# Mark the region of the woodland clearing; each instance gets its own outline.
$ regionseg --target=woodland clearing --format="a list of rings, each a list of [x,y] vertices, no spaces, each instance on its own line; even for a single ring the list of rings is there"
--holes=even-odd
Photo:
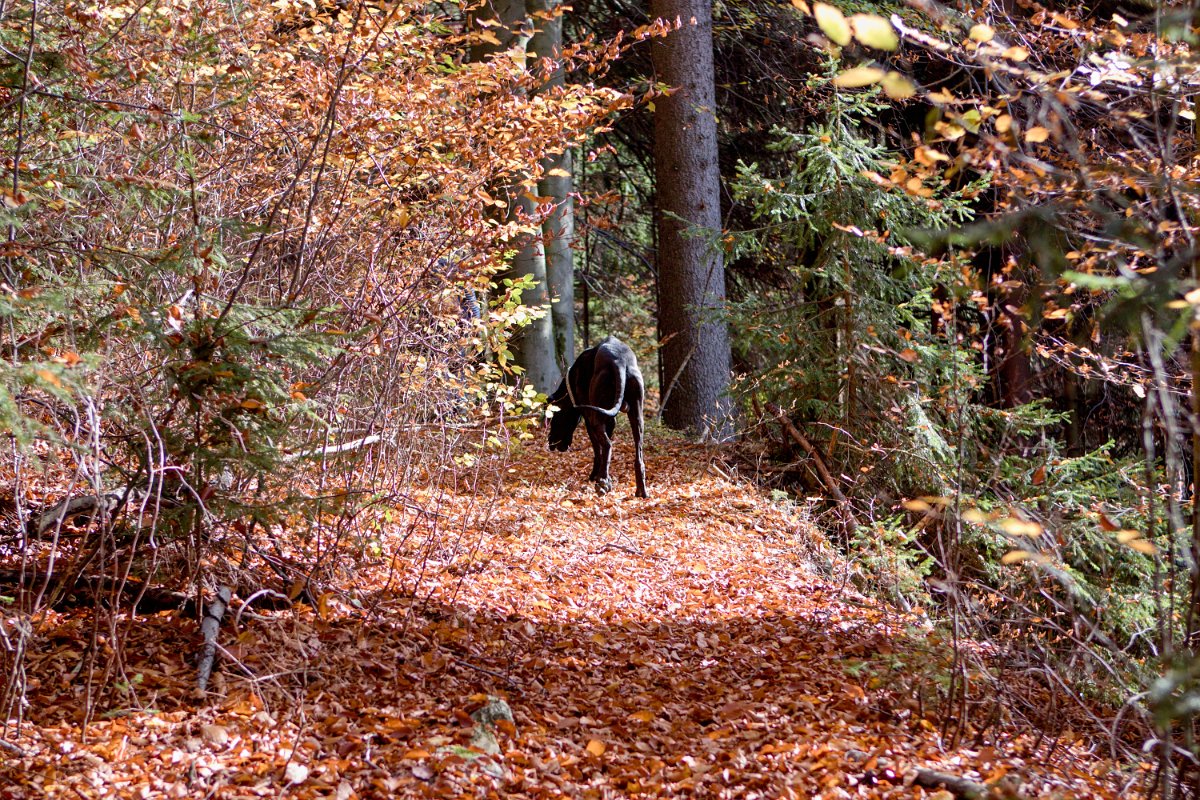
[[[201,641],[197,622],[166,612],[128,622],[118,677],[126,702],[103,707],[82,727],[81,657],[91,630],[82,612],[54,612],[43,622],[40,651],[29,655],[29,713],[0,770],[1,797],[613,797],[953,797],[945,788],[913,786],[926,769],[993,784],[1002,797],[1117,797],[1135,778],[1074,732],[1069,709],[1038,731],[1004,720],[976,741],[970,730],[948,732],[935,708],[945,647],[920,608],[903,614],[853,590],[847,567],[795,506],[774,502],[722,466],[721,451],[658,438],[646,450],[651,499],[637,500],[629,473],[630,443],[618,436],[615,492],[599,497],[582,478],[590,453],[578,449],[562,457],[531,447],[492,472],[503,480],[450,488],[441,503],[434,531],[398,525],[382,533],[376,557],[364,556],[349,582],[355,590],[287,610],[239,616],[237,632],[223,629],[224,658],[207,697],[195,695],[193,656]],[[496,754],[480,746],[471,712],[489,704],[488,696],[506,699],[514,721],[495,724]]]

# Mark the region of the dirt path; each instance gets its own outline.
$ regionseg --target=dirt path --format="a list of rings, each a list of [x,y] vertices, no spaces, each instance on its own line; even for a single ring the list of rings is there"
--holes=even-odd
[[[399,526],[379,535],[378,554],[355,571],[356,592],[328,597],[321,608],[250,622],[230,648],[243,667],[227,663],[215,682],[216,701],[191,697],[193,630],[162,616],[138,622],[126,644],[130,704],[92,722],[85,741],[77,724],[78,687],[69,678],[81,622],[66,618],[33,662],[30,720],[18,741],[28,754],[0,765],[0,797],[623,797],[938,797],[910,784],[917,768],[932,768],[981,781],[1004,780],[1013,797],[1115,797],[1113,767],[1079,747],[995,729],[970,749],[940,751],[938,721],[931,708],[944,672],[944,650],[922,614],[901,615],[846,588],[815,530],[786,508],[725,477],[703,448],[659,443],[648,453],[651,499],[634,499],[627,450],[617,447],[617,491],[600,498],[584,483],[589,455],[528,452],[519,457],[491,499],[462,491],[444,498],[436,515],[437,536]],[[499,725],[500,756],[479,759],[466,750],[475,724],[469,715],[492,695],[507,699],[516,726]],[[422,598],[413,603],[398,589],[416,581]],[[369,610],[367,622],[348,612],[354,602]]]

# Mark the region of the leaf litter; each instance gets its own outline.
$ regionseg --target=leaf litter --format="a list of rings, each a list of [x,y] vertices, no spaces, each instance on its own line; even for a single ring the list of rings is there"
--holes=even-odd
[[[77,670],[92,625],[78,612],[50,613],[38,651],[29,658],[29,707],[14,743],[24,752],[0,762],[0,797],[169,798],[584,797],[899,798],[948,796],[911,784],[918,767],[997,784],[1012,797],[1119,797],[1121,765],[1105,760],[1106,746],[1003,723],[956,750],[942,746],[936,700],[949,652],[921,609],[905,614],[854,592],[843,564],[802,514],[715,466],[719,451],[666,439],[648,452],[651,498],[638,500],[626,472],[631,452],[619,441],[614,456],[618,488],[601,497],[584,481],[590,453],[521,452],[492,485],[459,486],[440,498],[438,510],[381,532],[376,558],[363,558],[343,589],[310,606],[255,616],[222,629],[222,663],[207,697],[193,691],[198,624],[166,612],[133,621],[111,681],[126,688],[127,701],[84,722]]]

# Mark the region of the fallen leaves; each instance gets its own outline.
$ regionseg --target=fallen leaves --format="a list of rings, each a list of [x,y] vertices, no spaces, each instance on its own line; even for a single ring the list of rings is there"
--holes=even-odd
[[[903,615],[857,595],[813,564],[834,558],[815,529],[789,505],[770,502],[755,489],[706,468],[717,451],[671,442],[651,442],[647,453],[652,499],[634,499],[632,481],[602,498],[582,480],[590,454],[526,452],[497,485],[450,493],[439,504],[438,527],[419,529],[400,523],[380,539],[387,556],[361,562],[351,588],[373,612],[352,616],[349,604],[329,602],[321,615],[306,606],[252,623],[238,660],[255,678],[226,663],[224,696],[214,705],[199,704],[163,682],[158,653],[172,653],[175,673],[188,670],[181,657],[192,645],[175,619],[153,617],[127,643],[126,669],[142,672],[160,710],[93,721],[85,739],[67,708],[78,701],[70,685],[47,680],[21,733],[28,757],[0,764],[0,778],[30,797],[196,796],[253,797],[483,796],[500,790],[510,797],[654,796],[913,797],[905,776],[920,765],[990,781],[990,775],[1021,775],[1029,797],[1065,785],[1073,797],[1109,797],[1111,772],[1074,745],[1060,745],[1047,765],[1018,730],[1008,732],[1011,756],[940,750],[936,721],[914,696],[939,668],[922,614]],[[393,569],[420,592],[386,590]],[[458,570],[464,552],[485,569]],[[613,464],[629,464],[628,452],[619,452]]]

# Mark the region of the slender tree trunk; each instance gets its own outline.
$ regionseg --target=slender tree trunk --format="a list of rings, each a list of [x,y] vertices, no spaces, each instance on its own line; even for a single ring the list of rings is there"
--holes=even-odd
[[[515,334],[512,345],[517,363],[525,368],[529,380],[539,392],[552,392],[562,377],[556,359],[553,323],[548,286],[545,251],[540,230],[524,232],[514,243],[517,250],[509,271],[509,277],[517,279],[529,274],[536,285],[524,293],[522,299],[526,306],[544,309],[545,313]],[[496,20],[500,25],[490,28],[499,44],[479,44],[472,48],[471,59],[481,61],[494,54],[517,47],[522,54],[527,51],[533,31],[533,26],[525,0],[492,0],[472,13],[468,24],[475,29],[482,20]],[[529,219],[534,216],[536,206],[531,190],[524,188],[519,181],[510,187],[509,220]]]
[[[573,197],[573,160],[570,148],[543,161],[543,176],[539,185],[539,195],[553,198],[554,209],[543,223],[546,263],[556,362],[570,364],[574,357],[574,302],[573,245],[575,223]],[[546,59],[556,60],[560,58],[563,43],[562,32],[561,0],[528,0],[530,12],[538,29],[532,38],[531,49],[539,61]],[[565,76],[559,67],[551,75],[541,91],[552,93],[565,85]]]
[[[524,292],[522,299],[525,306],[543,309],[545,313],[518,332],[514,338],[513,348],[518,364],[524,367],[529,380],[539,392],[551,393],[561,380],[561,372],[557,362],[550,297],[547,286],[546,258],[541,235],[539,231],[523,233],[517,243],[518,250],[511,263],[510,276],[517,279],[531,274],[535,286]],[[512,201],[512,214],[514,218],[531,218],[536,207],[528,192],[516,188],[519,193]]]
[[[655,100],[654,143],[657,202],[659,208],[658,285],[659,326],[663,369],[662,416],[667,425],[721,439],[731,434],[730,404],[727,394],[730,376],[730,343],[723,314],[725,295],[724,265],[718,239],[721,230],[720,193],[714,75],[711,0],[651,0],[652,15],[683,24],[651,46],[657,80],[675,89],[671,95]]]

